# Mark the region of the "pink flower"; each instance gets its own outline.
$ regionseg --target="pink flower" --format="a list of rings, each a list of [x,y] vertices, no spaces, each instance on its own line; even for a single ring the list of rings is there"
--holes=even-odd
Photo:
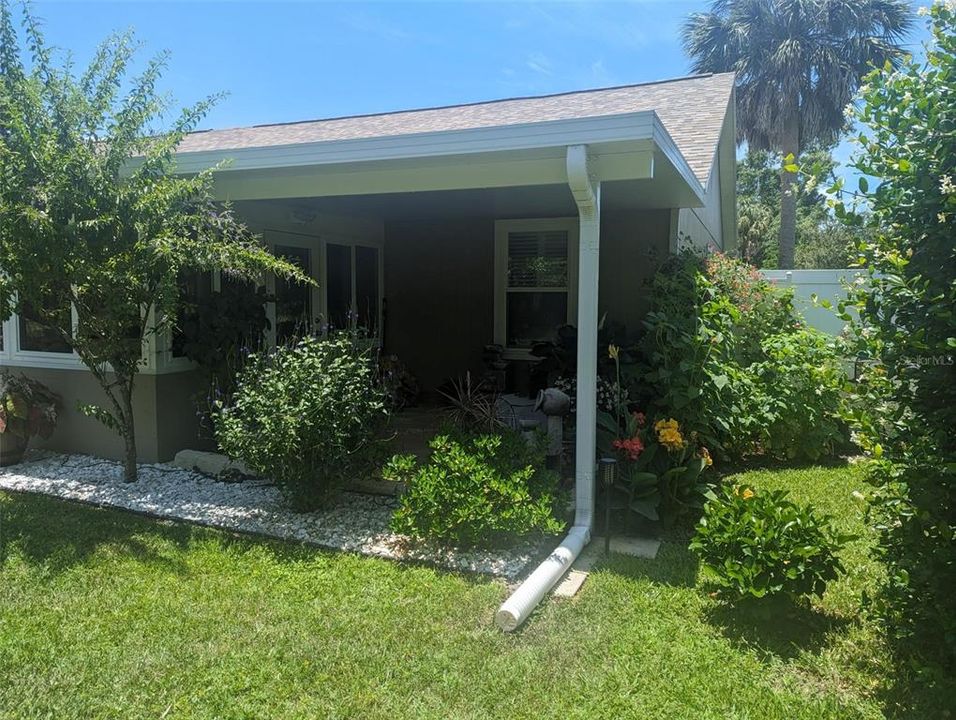
[[[619,439],[614,440],[612,444],[616,449],[622,450],[625,454],[628,460],[632,461],[636,461],[645,448],[639,436],[635,435],[633,438],[623,440]]]

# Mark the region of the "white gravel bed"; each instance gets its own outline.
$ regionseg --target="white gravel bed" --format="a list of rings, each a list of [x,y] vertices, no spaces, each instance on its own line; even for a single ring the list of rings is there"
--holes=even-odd
[[[222,482],[196,472],[164,464],[140,464],[137,483],[124,483],[120,463],[82,455],[35,453],[20,464],[0,469],[0,489],[36,493],[146,513],[159,517],[189,521],[218,528],[260,534],[340,550],[393,559],[424,562],[449,569],[487,574],[514,580],[541,554],[539,543],[528,543],[508,550],[494,551],[440,548],[396,534],[389,529],[389,520],[398,502],[392,497],[344,492],[332,508],[301,514],[288,510],[276,486],[263,481]]]

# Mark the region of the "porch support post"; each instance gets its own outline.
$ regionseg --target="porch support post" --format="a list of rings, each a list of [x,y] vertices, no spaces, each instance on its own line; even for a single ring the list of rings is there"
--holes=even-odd
[[[579,243],[577,305],[576,461],[576,506],[575,525],[587,527],[589,536],[592,529],[595,498],[597,363],[600,214],[600,182],[595,181],[588,162],[587,145],[569,146],[567,153],[567,164],[569,185],[578,207],[579,217]]]
[[[600,183],[595,181],[590,169],[586,145],[568,146],[566,159],[568,182],[579,211],[578,314],[578,344],[576,460],[576,504],[574,524],[563,541],[528,577],[503,604],[496,614],[495,623],[506,632],[514,631],[529,615],[546,594],[567,571],[589,541],[594,517],[596,445],[597,325],[599,258]]]

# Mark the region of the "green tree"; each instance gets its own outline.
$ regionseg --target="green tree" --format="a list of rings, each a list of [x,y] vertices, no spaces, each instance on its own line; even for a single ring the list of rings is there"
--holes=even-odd
[[[136,480],[133,387],[147,335],[171,328],[179,302],[177,278],[181,270],[220,268],[253,279],[268,270],[304,280],[295,268],[269,254],[229,209],[213,202],[211,170],[189,177],[174,174],[174,152],[183,135],[193,129],[216,99],[211,98],[181,112],[166,132],[152,132],[153,125],[161,124],[168,104],[156,90],[167,56],[156,56],[136,79],[126,77],[135,51],[131,34],[112,36],[100,46],[87,69],[78,75],[69,60],[58,66],[28,5],[23,10],[24,37],[18,37],[9,1],[0,0],[0,263],[0,318],[28,307],[68,343],[100,383],[106,395],[105,407],[84,408],[121,435],[125,442],[125,478]],[[65,309],[73,305],[78,320],[75,329]]]
[[[860,78],[874,66],[880,67],[888,60],[894,61],[902,54],[898,43],[910,26],[912,16],[905,0],[713,0],[710,11],[691,14],[684,27],[684,45],[696,72],[735,72],[739,135],[752,149],[771,149],[785,158],[779,170],[779,266],[793,268],[797,221],[795,185],[798,159],[802,150],[814,142],[831,146],[845,126],[844,110],[859,86]]]
[[[867,77],[858,119],[864,127],[854,165],[862,175],[881,179],[875,188],[862,178],[858,189],[871,209],[872,237],[860,248],[871,282],[855,289],[849,298],[860,316],[854,327],[861,354],[870,358],[856,384],[860,402],[854,417],[861,443],[877,461],[872,476],[876,483],[874,506],[881,539],[880,548],[889,569],[883,608],[900,636],[916,638],[919,654],[956,668],[956,414],[956,146],[956,10],[950,1],[931,8],[933,41],[924,64],[908,61],[897,71],[888,65]],[[837,202],[836,214],[854,225],[866,220]]]
[[[827,198],[818,191],[818,184],[834,182],[837,164],[828,148],[810,148],[804,152],[793,189],[796,196],[796,230],[794,266],[798,268],[845,268],[856,258],[856,247],[867,231],[863,226],[849,226],[837,220],[827,206]],[[778,171],[773,155],[766,151],[750,149],[737,163],[738,230],[738,250],[740,257],[759,267],[778,267],[778,249],[780,190]]]

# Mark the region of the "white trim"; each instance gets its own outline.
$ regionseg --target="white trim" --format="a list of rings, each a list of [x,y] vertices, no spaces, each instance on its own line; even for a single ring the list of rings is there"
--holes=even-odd
[[[4,338],[4,351],[2,355],[13,366],[29,368],[70,369],[87,369],[85,365],[74,351],[64,353],[26,350],[20,350],[20,315],[14,312],[6,322]],[[75,308],[71,303],[71,324],[75,333],[78,322],[78,318]]]
[[[227,171],[378,161],[556,147],[585,143],[603,143],[655,138],[655,125],[661,125],[653,110],[582,118],[544,121],[458,130],[449,130],[357,139],[333,140],[265,146],[176,153],[177,172],[185,174],[198,172],[228,161]]]
[[[326,323],[328,317],[327,276],[327,251],[329,243],[350,248],[352,275],[351,281],[352,309],[356,307],[355,257],[357,247],[374,248],[378,253],[377,279],[378,283],[378,331],[377,342],[381,344],[383,325],[384,275],[384,244],[382,240],[335,233],[320,232],[312,234],[274,228],[267,228],[262,231],[263,239],[267,247],[274,252],[276,246],[289,246],[308,250],[310,254],[310,276],[319,284],[311,289],[312,323],[314,332],[316,324]],[[266,308],[270,326],[267,336],[268,347],[276,347],[276,327],[275,302],[269,302]],[[270,274],[266,279],[267,294],[275,295],[275,277]]]
[[[704,189],[654,110],[591,117],[379,137],[233,148],[177,153],[178,173],[192,173],[222,165],[216,172],[215,192],[223,200],[270,199],[286,197],[318,197],[552,184],[567,183],[565,167],[567,146],[588,145],[595,182],[655,178],[657,159],[671,164],[689,192],[688,204],[703,204]]]
[[[507,347],[507,296],[509,292],[567,292],[567,322],[572,325],[577,318],[578,254],[578,242],[579,226],[578,219],[574,217],[555,218],[512,219],[495,221],[494,272],[494,342],[505,348],[506,356],[510,359],[529,359],[528,348]],[[533,288],[507,289],[508,250],[508,237],[511,232],[550,231],[567,231],[568,239],[568,289],[548,288]]]

